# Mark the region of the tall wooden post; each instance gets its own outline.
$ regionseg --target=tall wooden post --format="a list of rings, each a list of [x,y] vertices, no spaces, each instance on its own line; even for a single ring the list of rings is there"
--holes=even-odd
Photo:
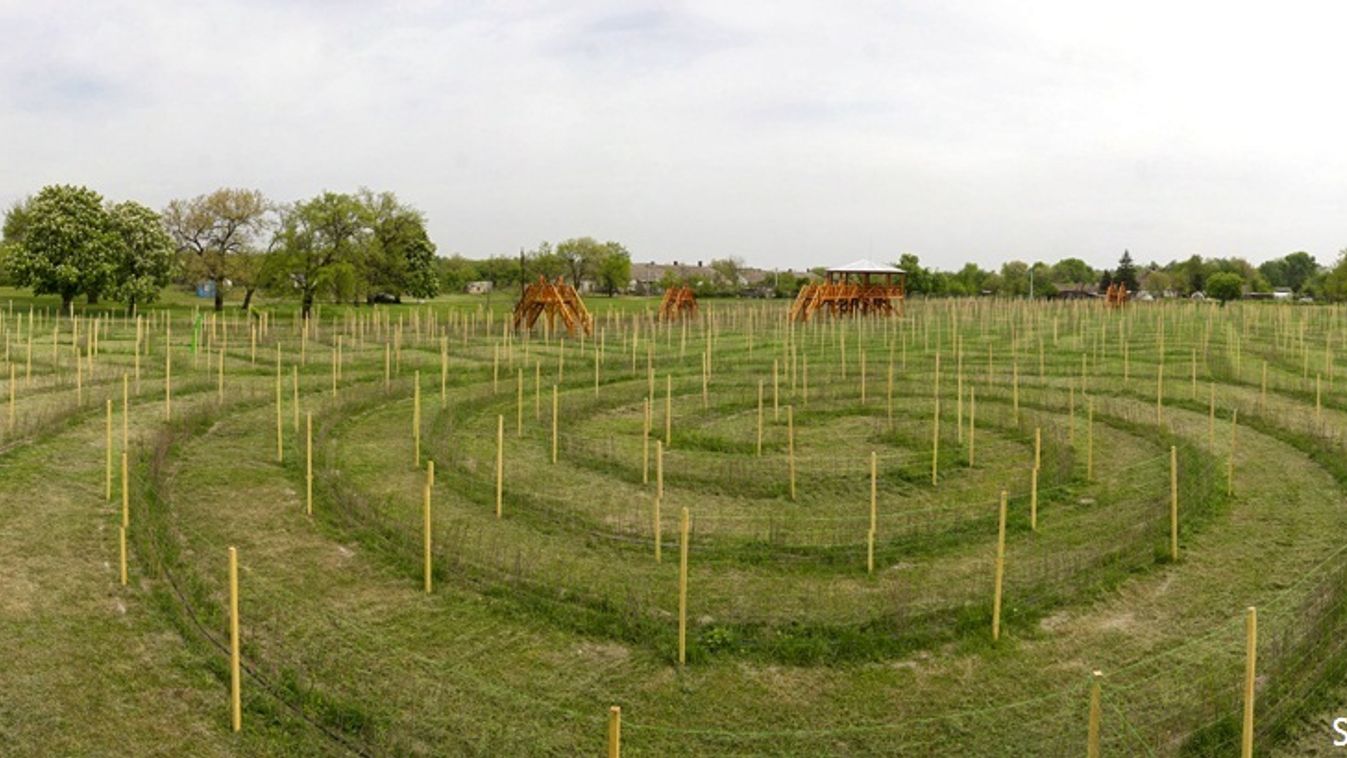
[[[552,385],[552,423],[551,446],[551,463],[556,464],[558,460],[558,415],[559,411],[558,400],[558,388],[556,384]]]
[[[761,379],[758,383],[757,408],[756,447],[756,455],[761,458],[762,452],[763,433],[764,421],[764,385]]]
[[[413,409],[413,419],[412,423],[413,429],[414,462],[414,467],[420,468],[421,462],[420,450],[421,434],[421,413],[419,371],[418,369],[414,374]]]
[[[1170,544],[1171,560],[1177,561],[1179,553],[1178,542],[1178,499],[1177,478],[1178,474],[1176,446],[1171,446],[1170,455]]]
[[[1257,612],[1255,607],[1251,606],[1246,609],[1246,663],[1244,681],[1244,695],[1241,752],[1242,758],[1252,758],[1253,753],[1257,642]]]
[[[968,465],[971,469],[975,463],[975,425],[976,409],[975,388],[970,387],[969,409],[968,432]]]
[[[106,401],[105,436],[105,501],[112,502],[113,456],[112,432],[113,412],[113,402],[109,397]]]
[[[678,661],[681,666],[686,660],[687,583],[688,577],[689,519],[689,511],[685,506],[680,513],[680,555],[678,599]]]
[[[614,705],[609,708],[607,758],[620,758],[621,730],[621,707]]]
[[[498,519],[502,517],[503,497],[503,482],[504,460],[503,437],[503,415],[498,415],[497,435],[496,476],[496,487],[495,514]]]
[[[994,641],[999,640],[1004,569],[1006,520],[1007,516],[1007,492],[1003,489],[1000,494],[997,550],[996,554],[992,636]]]
[[[867,538],[867,574],[874,574],[874,545],[877,527],[877,453],[873,450],[870,455],[870,495],[869,526]]]
[[[312,413],[306,413],[306,473],[305,477],[306,485],[306,515],[312,515],[313,509],[313,451],[312,428]]]
[[[229,611],[230,633],[231,716],[231,727],[234,732],[240,731],[242,724],[241,697],[241,680],[239,618],[239,604],[237,550],[232,545],[228,550]]]
[[[428,593],[432,592],[432,527],[431,504],[431,488],[428,480],[423,486],[423,575],[424,591]]]
[[[796,500],[796,477],[795,454],[793,412],[793,406],[787,406],[788,428],[788,464],[789,486],[789,494],[792,501]]]
[[[1232,410],[1232,416],[1230,432],[1229,454],[1227,464],[1227,495],[1233,495],[1233,486],[1234,466],[1236,443],[1236,436],[1238,409]]]
[[[1039,469],[1036,467],[1031,470],[1030,526],[1032,531],[1037,531],[1037,515],[1038,489]]]
[[[1095,670],[1092,674],[1092,680],[1090,694],[1090,700],[1087,743],[1087,758],[1100,758],[1101,689],[1102,671]]]

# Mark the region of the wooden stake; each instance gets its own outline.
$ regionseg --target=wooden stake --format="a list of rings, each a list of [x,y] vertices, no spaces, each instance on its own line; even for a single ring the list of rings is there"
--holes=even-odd
[[[1003,489],[1000,494],[998,536],[995,569],[995,578],[992,635],[994,641],[999,640],[1004,569],[1006,520],[1007,516],[1007,492]]]
[[[496,469],[496,489],[495,514],[498,519],[502,517],[503,497],[504,450],[503,445],[503,415],[498,415]]]
[[[793,406],[787,405],[788,429],[788,462],[789,484],[789,494],[792,501],[796,500],[796,478],[794,433],[793,414]]]
[[[552,384],[552,425],[551,448],[551,463],[556,464],[558,460],[558,388],[556,384]]]
[[[431,488],[428,480],[423,486],[423,548],[424,568],[423,573],[424,591],[429,594],[432,590],[432,531],[431,508]]]
[[[1101,710],[1101,687],[1102,671],[1095,670],[1092,674],[1092,681],[1090,693],[1090,699],[1088,727],[1087,758],[1100,758],[1100,732]]]
[[[1035,430],[1034,453],[1034,470],[1037,471],[1041,466],[1041,427],[1036,427]]]
[[[1037,514],[1039,469],[1035,468],[1031,470],[1031,486],[1030,513],[1031,531],[1037,531]]]
[[[241,731],[242,723],[241,694],[241,681],[239,623],[239,603],[237,551],[232,545],[228,550],[228,569],[229,591],[231,701],[231,727],[234,732]]]
[[[877,452],[872,451],[870,457],[870,510],[869,527],[867,537],[867,573],[872,575],[874,571],[874,544],[877,526]]]
[[[412,431],[413,435],[413,460],[414,467],[419,468],[421,464],[420,448],[421,440],[421,414],[419,369],[414,374]]]
[[[608,728],[608,744],[607,754],[608,758],[620,758],[621,730],[621,708],[615,705],[610,707],[609,711]]]
[[[112,502],[113,456],[112,431],[113,413],[113,402],[109,397],[106,401],[105,434],[105,501]]]
[[[1227,496],[1233,495],[1233,487],[1234,465],[1236,445],[1236,436],[1238,409],[1232,410],[1232,417],[1230,431],[1230,437],[1229,452],[1227,466]]]
[[[764,421],[764,385],[762,380],[759,380],[758,385],[757,423],[756,436],[756,455],[761,458],[762,452],[763,433]]]
[[[689,536],[689,511],[685,506],[680,513],[680,556],[678,596],[678,662],[680,666],[686,663],[686,631],[687,609],[688,558]]]
[[[1087,481],[1093,481],[1093,463],[1094,459],[1093,452],[1093,398],[1088,401],[1087,412]]]
[[[313,449],[312,426],[312,414],[306,412],[306,515],[312,515],[313,509]]]
[[[122,521],[121,526],[125,528],[129,527],[129,477],[128,454],[124,449],[121,455],[121,490],[122,512]]]
[[[275,405],[276,437],[276,457],[277,463],[283,463],[284,458],[283,435],[283,416],[282,387],[280,366],[278,365],[275,377]]]
[[[1170,455],[1171,470],[1170,475],[1170,546],[1171,560],[1177,561],[1179,553],[1178,542],[1178,497],[1177,480],[1178,474],[1176,446],[1171,446]]]
[[[1246,661],[1244,681],[1244,698],[1241,752],[1242,758],[1252,758],[1253,753],[1257,642],[1257,612],[1255,607],[1251,606],[1246,609]]]
[[[654,555],[657,563],[662,562],[662,533],[661,512],[662,498],[657,495],[653,501],[653,506],[652,527],[654,546]]]
[[[968,465],[971,469],[975,463],[975,421],[976,409],[975,388],[970,387],[969,409],[968,432]]]
[[[128,583],[127,535],[125,526],[119,526],[119,574],[120,584],[125,587]]]

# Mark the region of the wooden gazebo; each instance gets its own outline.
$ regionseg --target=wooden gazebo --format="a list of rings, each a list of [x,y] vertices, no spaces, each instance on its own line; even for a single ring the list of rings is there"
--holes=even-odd
[[[698,310],[698,304],[693,290],[685,285],[675,285],[666,289],[660,305],[659,316],[662,321],[673,321],[684,317],[689,318],[695,317]]]
[[[559,277],[553,283],[540,275],[538,280],[527,286],[514,310],[513,325],[515,329],[531,329],[539,317],[546,313],[549,331],[555,332],[557,318],[560,317],[568,332],[574,335],[580,328],[587,334],[592,334],[593,318],[574,287]]]
[[[905,296],[905,272],[896,267],[861,259],[846,265],[827,269],[824,282],[805,285],[799,292],[790,312],[791,320],[805,321],[821,310],[828,316],[872,315],[877,316],[902,315],[902,303]]]

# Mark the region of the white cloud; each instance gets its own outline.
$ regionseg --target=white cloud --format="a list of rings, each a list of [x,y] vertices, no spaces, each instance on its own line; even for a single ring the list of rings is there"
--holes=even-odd
[[[0,3],[0,202],[9,202],[51,182],[85,182],[112,197],[134,197],[155,205],[224,185],[256,186],[277,199],[300,199],[324,189],[389,188],[427,212],[440,249],[481,256],[583,233],[621,240],[641,259],[743,255],[757,264],[802,266],[915,251],[935,266],[1076,255],[1107,265],[1127,246],[1140,261],[1199,253],[1260,259],[1304,248],[1327,260],[1347,241],[1338,220],[1347,204],[1336,38],[1347,11],[1319,4],[1033,3],[518,3],[452,7],[430,2],[257,2]]]

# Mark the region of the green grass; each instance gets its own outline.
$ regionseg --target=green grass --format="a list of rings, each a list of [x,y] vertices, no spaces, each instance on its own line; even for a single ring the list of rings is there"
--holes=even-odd
[[[648,320],[656,300],[590,298],[602,336],[499,342],[510,298],[453,296],[415,307],[324,306],[319,333],[305,341],[299,403],[315,419],[315,516],[304,516],[303,438],[293,429],[289,369],[300,359],[292,303],[257,303],[275,315],[253,363],[246,320],[230,309],[224,403],[217,402],[215,357],[190,355],[194,296],[170,292],[152,315],[140,389],[133,393],[132,587],[116,586],[116,506],[102,501],[102,408],[132,364],[134,325],[109,317],[81,407],[75,402],[70,324],[61,325],[61,366],[51,364],[49,321],[35,329],[33,384],[24,383],[21,314],[48,301],[18,296],[2,322],[20,369],[16,419],[0,452],[3,653],[0,736],[15,754],[578,754],[602,749],[608,705],[622,705],[626,754],[1072,754],[1084,747],[1088,672],[1104,670],[1103,740],[1109,754],[1228,754],[1238,739],[1244,607],[1260,607],[1259,751],[1296,751],[1342,698],[1347,556],[1340,548],[1347,400],[1338,389],[1341,314],[1331,309],[1136,307],[1126,311],[1000,303],[913,303],[901,322],[828,322],[787,330],[781,303],[709,302],[704,322],[668,329]],[[245,728],[229,733],[225,547],[241,553]],[[422,458],[434,460],[434,593],[422,593],[421,467],[413,466],[411,376],[421,371]],[[643,463],[647,360],[654,372],[653,435],[663,439],[666,375],[674,409],[659,526],[663,562],[655,562],[654,461]],[[678,509],[691,511],[688,663],[677,665]],[[999,491],[1009,493],[1001,640],[990,639]],[[162,419],[162,315],[174,319],[174,421]],[[1179,455],[1180,559],[1169,559],[1169,446]],[[503,519],[494,517],[496,416],[503,416],[507,451]],[[871,451],[878,455],[875,574],[866,574]],[[274,358],[282,347],[284,463],[275,462]],[[1036,532],[1028,519],[1034,429],[1044,433]],[[939,483],[930,483],[935,355],[940,354]],[[1230,409],[1239,409],[1234,497],[1225,495]],[[449,360],[443,408],[432,323],[446,332]],[[786,405],[794,408],[796,497],[789,496]],[[384,341],[402,325],[393,381],[384,387]],[[968,465],[968,388],[977,389],[976,462]],[[560,395],[559,463],[551,464],[551,384]],[[1157,425],[1155,390],[1162,328],[1165,402]],[[767,386],[762,454],[757,453],[757,388]],[[342,333],[343,377],[333,397],[330,360]],[[710,338],[713,369],[704,403],[700,360]],[[522,430],[516,432],[516,372],[524,368]],[[1322,410],[1314,412],[1314,373],[1324,373]],[[772,408],[772,363],[779,369],[779,417]],[[858,379],[860,352],[867,354],[866,399]],[[595,392],[595,339],[605,350]],[[892,414],[886,373],[893,355]]]

